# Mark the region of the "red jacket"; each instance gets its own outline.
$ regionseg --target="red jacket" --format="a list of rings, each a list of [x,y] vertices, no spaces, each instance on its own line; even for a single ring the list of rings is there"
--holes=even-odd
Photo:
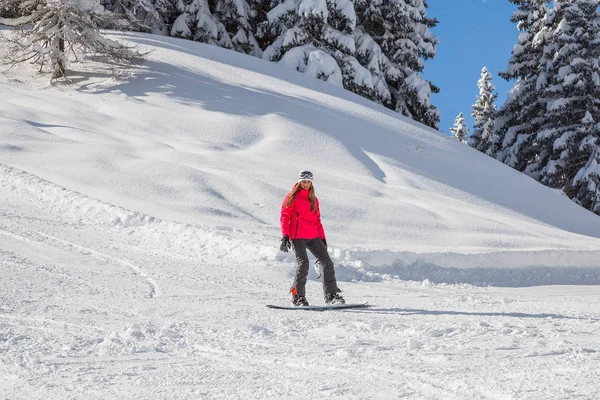
[[[296,239],[312,239],[317,238],[326,239],[320,217],[320,211],[318,199],[316,199],[316,210],[312,212],[309,196],[309,190],[300,189],[295,198],[288,208],[285,205],[290,195],[289,193],[284,200],[282,205],[280,218],[282,234],[284,236],[289,236],[291,240]]]

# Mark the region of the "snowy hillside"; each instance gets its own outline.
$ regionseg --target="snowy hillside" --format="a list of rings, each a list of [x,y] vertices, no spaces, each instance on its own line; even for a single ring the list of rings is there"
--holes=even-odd
[[[600,276],[600,219],[556,192],[464,145],[349,92],[279,65],[198,43],[148,35],[124,34],[116,36],[151,51],[144,65],[123,72],[94,64],[74,65],[69,84],[51,85],[30,66],[0,72],[0,382],[0,398],[99,398],[382,398],[454,399],[473,398],[594,398],[599,389],[600,315],[598,308]],[[370,301],[371,309],[332,313],[282,312],[264,308],[267,303],[286,303],[295,260],[292,255],[278,252],[280,204],[302,168],[313,170],[327,238],[343,293],[349,301]],[[307,290],[310,302],[320,303],[320,285],[312,272]]]

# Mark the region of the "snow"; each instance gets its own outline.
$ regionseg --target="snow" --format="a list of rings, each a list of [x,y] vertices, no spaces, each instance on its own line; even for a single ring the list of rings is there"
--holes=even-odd
[[[189,14],[183,12],[174,22],[171,31],[171,35],[176,36],[186,37],[191,37],[192,35],[187,23],[188,17],[189,19]]]
[[[317,17],[323,19],[324,23],[327,23],[329,13],[327,8],[327,4],[326,0],[301,0],[298,6],[298,14],[305,18],[313,17]]]
[[[267,17],[268,21],[272,23],[283,16],[285,14],[292,11],[296,11],[296,0],[285,0],[272,9],[267,13]]]
[[[433,40],[432,42],[433,36],[428,26],[424,24],[419,23],[415,23],[414,27],[415,33],[422,37],[422,39],[427,39],[419,41],[419,47],[423,48],[426,54],[435,54],[436,50],[435,42]]]
[[[549,112],[555,111],[559,109],[565,108],[569,105],[572,100],[573,99],[561,98],[556,98],[558,99],[553,99],[548,101],[546,107]]]
[[[335,8],[346,18],[351,22],[349,26],[352,31],[354,31],[356,27],[356,23],[357,19],[353,1],[351,0],[335,0],[333,3],[335,4]]]
[[[197,24],[197,27],[207,34],[213,39],[216,40],[218,36],[219,30],[218,24],[214,19],[209,13],[199,13]]]
[[[376,399],[400,398],[433,399],[595,399],[598,393],[600,350],[600,220],[561,194],[459,142],[349,92],[286,67],[209,45],[159,36],[125,33],[110,36],[150,51],[146,63],[128,70],[71,62],[70,82],[47,86],[47,78],[28,65],[0,71],[0,397],[11,399],[118,399],[313,398]],[[316,313],[270,310],[265,304],[286,304],[295,262],[293,254],[279,252],[279,209],[300,168],[311,168],[339,284],[347,301],[371,303],[370,309]],[[310,303],[321,304],[321,285],[311,269],[307,291]]]
[[[342,87],[343,83],[343,78],[342,73],[335,59],[323,51],[317,49],[311,45],[306,45],[293,48],[287,51],[278,63],[296,71],[302,72],[311,77],[320,79],[334,85]]]
[[[323,51],[321,50],[312,50],[308,55],[308,62],[305,70],[303,71],[308,75],[317,78],[322,79],[327,82],[338,86],[342,86],[342,73],[335,59]]]
[[[359,86],[363,86],[373,90],[373,86],[374,88],[373,79],[371,73],[369,70],[361,66],[359,62],[353,57],[346,57],[344,59],[354,72],[353,71],[352,77],[355,84]]]
[[[600,75],[596,72],[594,71],[592,75],[592,80],[596,86],[600,86]]]
[[[547,28],[542,28],[540,31],[535,34],[532,43],[534,47],[542,46],[545,43],[546,39],[546,34],[548,33]]]
[[[306,42],[308,38],[307,34],[302,28],[298,27],[293,27],[288,29],[283,36],[283,41],[280,45],[284,47],[289,47],[295,44],[300,43]],[[268,47],[278,47],[278,40],[272,45]]]
[[[579,147],[582,151],[585,147],[592,146],[596,146],[598,141],[597,137],[593,135],[589,135],[584,138],[581,142]],[[586,115],[582,121],[583,122],[593,123],[593,120],[590,113],[586,111]]]
[[[571,86],[575,83],[573,82],[580,82],[579,75],[580,74],[574,73],[572,74],[570,74],[564,77],[563,84],[565,87]]]
[[[575,137],[577,133],[572,131],[568,131],[563,133],[560,137],[554,140],[553,145],[553,149],[554,151],[563,150],[567,148],[569,140]]]
[[[323,37],[327,42],[331,43],[335,43],[339,46],[342,46],[348,53],[353,54],[355,53],[356,49],[355,41],[353,36],[344,34],[337,30],[330,27],[331,26],[326,26],[324,30]]]
[[[593,180],[588,178],[592,175],[600,176],[600,167],[595,157],[592,157],[587,163],[585,167],[580,169],[573,180],[576,183],[584,179],[589,179],[591,185],[593,185]],[[596,188],[590,188],[591,190],[596,191]]]
[[[566,19],[562,19],[555,30],[555,33],[558,35],[565,34],[571,30],[571,28],[569,25],[567,20]]]
[[[560,67],[558,72],[558,76],[560,80],[564,80],[568,78],[569,75],[575,75],[577,74],[572,74],[572,66],[568,65],[566,66]]]
[[[289,68],[294,69],[300,72],[304,72],[306,68],[306,61],[307,57],[306,53],[308,49],[308,53],[315,48],[311,46],[301,46],[289,49],[283,56],[279,62],[279,64],[283,65]]]
[[[525,46],[521,45],[519,39],[519,43],[515,44],[513,47],[512,53],[513,57],[515,57],[522,54],[525,50]]]
[[[429,83],[421,78],[417,73],[411,72],[406,76],[405,80],[405,84],[413,90],[415,91],[416,96],[421,104],[430,105],[430,95],[431,89]]]

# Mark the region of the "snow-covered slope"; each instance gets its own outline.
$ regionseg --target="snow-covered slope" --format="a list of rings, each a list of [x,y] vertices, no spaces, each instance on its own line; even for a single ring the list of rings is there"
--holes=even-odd
[[[403,267],[420,262],[442,267],[597,266],[597,254],[579,253],[557,258],[553,250],[599,250],[600,218],[572,204],[565,196],[465,146],[344,90],[276,65],[221,49],[182,40],[136,35],[122,35],[151,53],[147,62],[138,69],[120,72],[94,65],[82,66],[71,78],[71,84],[47,87],[37,83],[11,81],[31,78],[14,72],[5,75],[1,91],[3,143],[0,162],[93,198],[163,220],[239,229],[271,236],[262,245],[274,249],[279,237],[278,210],[299,169],[311,169],[316,175],[315,186],[321,202],[328,241],[340,257],[356,258],[349,250],[387,250],[359,255],[364,262]],[[467,257],[441,253],[465,254],[499,252],[497,256]]]
[[[346,91],[275,64],[198,43],[148,35],[119,34],[150,53],[144,65],[124,71],[94,64],[76,65],[68,83],[50,85],[29,66],[0,72],[0,383],[0,398],[121,398],[417,398],[421,399],[508,398],[593,398],[597,392],[600,319],[596,306],[600,295],[593,285],[600,283],[600,218],[570,202],[566,197],[461,144]],[[373,309],[332,314],[290,314],[266,309],[263,304],[286,301],[295,258],[279,252],[279,207],[300,169],[311,169],[340,286],[349,301],[370,301]],[[320,285],[311,271],[308,293],[309,301],[319,304]]]

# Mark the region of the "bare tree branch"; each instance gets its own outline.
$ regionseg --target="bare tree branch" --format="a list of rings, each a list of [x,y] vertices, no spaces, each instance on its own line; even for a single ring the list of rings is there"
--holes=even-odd
[[[32,60],[42,66],[49,61],[53,71],[53,79],[67,76],[67,54],[71,54],[77,59],[83,59],[87,56],[94,56],[107,63],[131,64],[140,63],[144,55],[132,48],[104,36],[100,31],[100,25],[105,26],[114,15],[104,10],[97,0],[57,0],[53,1],[39,0],[1,0],[4,7],[17,7],[18,15],[13,18],[0,18],[0,23],[16,28],[0,39],[8,46],[1,62],[12,65]]]

